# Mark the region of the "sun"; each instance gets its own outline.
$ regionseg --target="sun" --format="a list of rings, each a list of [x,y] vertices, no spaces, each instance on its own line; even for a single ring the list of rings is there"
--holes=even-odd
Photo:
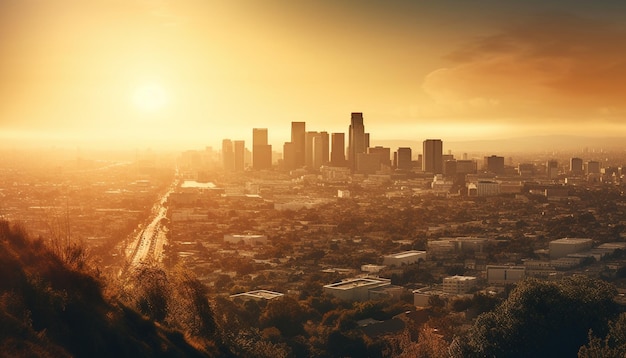
[[[148,84],[144,84],[134,89],[132,101],[136,108],[144,112],[156,112],[164,108],[167,104],[168,99],[166,91],[160,84],[152,83]]]

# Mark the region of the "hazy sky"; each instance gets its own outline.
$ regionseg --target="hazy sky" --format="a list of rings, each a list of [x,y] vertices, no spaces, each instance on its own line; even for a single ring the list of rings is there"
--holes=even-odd
[[[217,145],[222,138],[251,140],[252,127],[269,127],[270,142],[277,145],[289,140],[290,121],[307,121],[307,130],[347,132],[351,111],[364,112],[366,130],[372,133],[372,140],[441,138],[447,140],[498,138],[559,133],[626,137],[626,1],[618,1],[391,0],[387,1],[349,0],[283,1],[135,0],[0,0],[0,141],[32,140],[44,143],[91,143],[112,145],[191,148]]]

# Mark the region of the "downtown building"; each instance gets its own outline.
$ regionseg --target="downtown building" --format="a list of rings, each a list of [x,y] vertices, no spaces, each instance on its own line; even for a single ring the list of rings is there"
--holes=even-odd
[[[435,174],[443,174],[443,145],[441,139],[428,139],[423,142],[422,169],[425,172]]]
[[[268,132],[267,128],[253,128],[253,138],[252,165],[253,169],[258,170],[262,170],[271,169],[272,165],[272,146],[268,144]]]
[[[348,165],[352,172],[356,172],[358,169],[358,163],[357,161],[358,155],[366,153],[369,146],[369,134],[365,132],[363,120],[363,114],[360,112],[353,112],[351,115],[351,123],[349,127],[348,140],[349,140],[348,147]]]

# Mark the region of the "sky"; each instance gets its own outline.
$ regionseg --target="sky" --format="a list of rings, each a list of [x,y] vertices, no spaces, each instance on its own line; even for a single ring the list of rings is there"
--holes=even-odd
[[[175,0],[0,0],[0,142],[15,144],[91,145],[188,149],[220,146],[222,138],[251,140],[253,128],[268,128],[270,143],[277,147],[290,140],[290,121],[307,121],[307,131],[347,132],[351,112],[363,112],[365,126],[373,141],[397,139],[421,141],[427,138],[441,138],[445,141],[487,139],[559,134],[626,138],[626,2],[616,1],[387,0],[247,1]]]

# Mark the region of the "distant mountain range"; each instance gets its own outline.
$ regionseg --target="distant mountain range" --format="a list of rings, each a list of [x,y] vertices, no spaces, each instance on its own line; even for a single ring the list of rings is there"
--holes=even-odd
[[[619,151],[626,150],[626,138],[610,137],[593,137],[557,135],[551,136],[534,136],[486,140],[450,141],[443,139],[443,144],[444,154],[450,150],[457,155],[461,153],[488,154],[499,154],[517,152],[569,152],[574,153],[610,151]],[[422,145],[422,141],[400,140],[373,140],[371,146],[381,146],[390,147],[393,151],[399,147],[410,147],[415,151],[421,152]]]

